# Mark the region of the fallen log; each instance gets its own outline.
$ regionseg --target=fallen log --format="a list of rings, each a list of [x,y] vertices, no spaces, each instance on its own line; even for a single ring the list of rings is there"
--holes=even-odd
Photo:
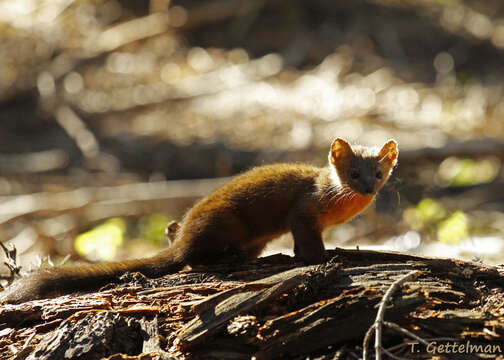
[[[328,251],[328,262],[309,267],[288,256],[276,255],[241,264],[223,264],[186,270],[157,279],[148,279],[139,275],[126,274],[119,282],[92,293],[76,294],[13,305],[5,304],[0,307],[0,355],[2,359],[47,359],[69,357],[85,359],[166,359],[183,357],[193,359],[250,359],[252,355],[259,359],[362,357],[364,337],[379,325],[378,347],[368,346],[366,354],[412,359],[430,358],[477,359],[500,355],[504,352],[502,310],[504,306],[504,269],[482,264],[449,259],[419,257],[400,253],[336,249]]]

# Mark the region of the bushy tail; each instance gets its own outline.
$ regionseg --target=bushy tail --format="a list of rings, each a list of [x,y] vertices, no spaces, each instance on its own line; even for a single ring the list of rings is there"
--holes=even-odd
[[[10,286],[0,293],[0,302],[15,303],[60,295],[77,291],[82,291],[96,289],[110,282],[117,281],[120,276],[127,272],[139,272],[149,277],[156,277],[175,272],[183,268],[185,264],[178,245],[174,243],[171,247],[150,258],[93,265],[58,267],[43,270],[17,280]]]

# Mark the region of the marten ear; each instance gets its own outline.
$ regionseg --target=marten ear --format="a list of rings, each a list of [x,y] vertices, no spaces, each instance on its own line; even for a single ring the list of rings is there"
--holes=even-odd
[[[349,144],[345,141],[337,137],[333,142],[331,146],[331,150],[329,156],[329,161],[334,165],[336,165],[347,160],[351,157],[355,156],[355,155]]]
[[[394,140],[388,140],[383,146],[378,155],[379,162],[385,161],[387,162],[392,166],[396,165],[398,154],[398,146],[396,141]]]

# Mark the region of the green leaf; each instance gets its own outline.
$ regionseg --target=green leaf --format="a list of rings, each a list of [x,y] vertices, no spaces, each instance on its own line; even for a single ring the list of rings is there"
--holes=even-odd
[[[438,221],[442,219],[447,214],[442,204],[434,200],[429,198],[425,198],[419,203],[417,205],[416,209],[417,215],[423,223],[430,222]]]
[[[469,233],[468,224],[468,218],[466,214],[461,211],[456,211],[444,220],[438,224],[438,240],[443,243],[454,244],[458,244],[462,240],[467,237]]]
[[[117,250],[122,244],[124,239],[124,235],[126,228],[126,224],[124,220],[119,218],[113,218],[108,220],[104,223],[96,227],[91,230],[77,236],[74,246],[77,252],[82,256],[96,260],[112,260],[116,257]]]
[[[139,228],[140,237],[149,241],[150,242],[158,244],[162,243],[166,241],[165,234],[165,229],[167,225],[171,218],[163,214],[153,214],[145,218],[140,219]]]

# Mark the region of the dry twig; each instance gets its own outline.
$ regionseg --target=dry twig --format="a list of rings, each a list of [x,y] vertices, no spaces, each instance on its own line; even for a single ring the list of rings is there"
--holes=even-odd
[[[375,360],[381,360],[382,343],[382,327],[384,322],[384,318],[386,306],[388,302],[399,287],[407,281],[415,279],[420,275],[420,271],[414,270],[402,277],[397,280],[389,287],[380,303],[378,311],[375,322],[369,329],[365,336],[363,343],[363,358],[364,360],[368,359],[368,352],[367,352],[369,340],[370,340],[372,332],[375,331]]]

